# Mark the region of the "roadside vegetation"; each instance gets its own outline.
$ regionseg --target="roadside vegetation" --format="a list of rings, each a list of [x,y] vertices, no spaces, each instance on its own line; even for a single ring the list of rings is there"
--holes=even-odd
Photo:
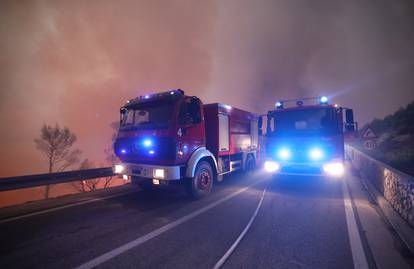
[[[35,146],[46,158],[49,173],[66,171],[71,170],[82,170],[108,166],[109,165],[113,165],[117,160],[112,148],[112,144],[116,136],[116,131],[118,128],[118,122],[110,124],[114,131],[111,137],[112,142],[103,152],[105,155],[106,163],[102,163],[97,165],[92,161],[87,158],[82,160],[82,152],[76,146],[77,137],[75,133],[67,127],[61,127],[56,123],[54,126],[45,124],[41,127],[39,137],[34,140]],[[109,187],[113,185],[114,181],[114,176],[92,179],[69,183],[77,192],[86,192]],[[44,196],[45,199],[49,198],[52,185],[45,185]]]
[[[375,158],[384,162],[397,169],[414,176],[414,101],[405,107],[400,109],[394,113],[385,117],[384,119],[374,119],[370,124],[372,128],[377,135],[377,149],[367,153]]]

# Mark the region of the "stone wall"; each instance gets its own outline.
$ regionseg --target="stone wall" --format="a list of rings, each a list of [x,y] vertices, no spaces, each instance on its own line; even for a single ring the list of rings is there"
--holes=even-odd
[[[411,227],[414,227],[414,179],[413,177],[395,169],[371,157],[348,145],[345,148],[347,157],[350,161],[355,169],[359,171],[365,178],[371,182],[378,191],[384,195],[384,197],[399,214],[404,219],[409,223]]]

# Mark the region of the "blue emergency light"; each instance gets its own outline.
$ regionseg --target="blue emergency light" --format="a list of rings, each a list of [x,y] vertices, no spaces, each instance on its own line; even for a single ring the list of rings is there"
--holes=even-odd
[[[320,97],[320,104],[327,104],[328,100],[329,99],[325,96],[321,96],[323,97]]]
[[[277,109],[282,109],[283,107],[283,102],[279,101],[277,101],[275,105]]]
[[[148,139],[144,139],[143,142],[143,146],[147,148],[151,147],[153,145],[153,141],[152,140],[147,138]]]
[[[281,148],[277,153],[277,154],[279,158],[279,159],[284,160],[288,160],[290,159],[292,154],[291,155],[291,151],[287,148]]]

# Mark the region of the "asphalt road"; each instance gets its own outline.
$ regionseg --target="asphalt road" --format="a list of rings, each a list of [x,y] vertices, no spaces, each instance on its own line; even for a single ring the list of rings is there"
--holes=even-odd
[[[181,191],[157,191],[151,194],[138,191],[89,203],[0,223],[0,268],[87,268],[93,266],[100,268],[213,268],[238,238],[240,242],[224,262],[223,268],[353,268],[354,264],[344,204],[342,182],[318,177],[280,177],[272,178],[258,172],[252,176],[235,175],[216,185],[213,193],[207,198],[196,201],[189,200]],[[244,239],[239,237],[245,229]],[[245,230],[250,221],[251,226]]]

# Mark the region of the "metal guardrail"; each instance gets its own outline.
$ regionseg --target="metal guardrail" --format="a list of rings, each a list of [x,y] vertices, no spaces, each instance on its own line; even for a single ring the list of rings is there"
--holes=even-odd
[[[101,168],[82,170],[71,171],[54,173],[41,174],[21,176],[16,177],[0,178],[0,191],[14,190],[19,189],[48,185],[62,183],[91,179],[105,177],[113,176],[114,174],[111,167],[104,167],[106,168]]]

